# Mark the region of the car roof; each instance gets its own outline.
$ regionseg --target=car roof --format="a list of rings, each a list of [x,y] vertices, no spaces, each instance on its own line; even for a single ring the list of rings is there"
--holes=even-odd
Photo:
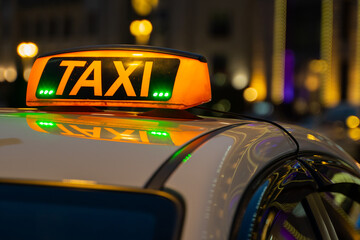
[[[192,120],[184,119],[173,119],[141,117],[133,113],[127,113],[111,111],[103,112],[64,113],[58,112],[48,112],[35,110],[1,109],[0,114],[2,163],[0,170],[0,177],[4,178],[55,181],[62,181],[68,179],[79,179],[98,183],[136,187],[142,187],[162,164],[168,158],[184,145],[195,138],[214,130],[232,124],[238,124],[238,120],[222,120],[206,118],[197,118]],[[160,133],[168,136],[156,136]]]
[[[247,157],[253,161],[260,156],[263,163],[267,162],[296,151],[296,146],[288,136],[282,130],[271,124],[246,120],[197,117],[186,119],[145,116],[132,112],[107,111],[91,112],[63,112],[45,111],[33,109],[0,109],[1,143],[1,149],[3,157],[0,172],[0,178],[58,181],[73,179],[84,180],[97,183],[135,187],[143,187],[160,167],[173,155],[193,141],[216,130],[228,127],[230,129],[218,134],[226,135],[238,129],[242,129],[231,139],[242,138],[247,149],[242,150],[248,152]],[[301,151],[332,154],[343,159],[352,159],[340,147],[321,135],[302,128],[286,124],[288,131],[295,136],[300,145]],[[280,137],[283,144],[276,143],[269,149],[266,144]],[[261,141],[256,147],[252,147],[252,143]],[[213,148],[209,148],[207,152],[212,153]],[[217,135],[213,134],[205,142]]]

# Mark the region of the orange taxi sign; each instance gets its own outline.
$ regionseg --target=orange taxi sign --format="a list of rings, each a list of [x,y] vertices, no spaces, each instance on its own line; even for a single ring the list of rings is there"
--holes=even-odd
[[[62,51],[41,56],[35,61],[29,78],[26,101],[28,106],[104,106],[161,108],[184,109],[210,101],[211,93],[208,68],[205,58],[199,55],[185,52],[161,48],[133,46],[112,45],[110,46],[96,46]]]

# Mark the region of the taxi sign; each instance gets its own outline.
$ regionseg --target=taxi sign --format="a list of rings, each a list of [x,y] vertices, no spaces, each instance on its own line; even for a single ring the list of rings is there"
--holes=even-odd
[[[207,63],[205,58],[199,55],[169,49],[140,46],[109,45],[111,46],[96,46],[56,52],[41,56],[35,61],[29,78],[26,101],[28,106],[105,106],[128,107],[142,107],[184,109],[210,101],[211,97],[210,83]]]

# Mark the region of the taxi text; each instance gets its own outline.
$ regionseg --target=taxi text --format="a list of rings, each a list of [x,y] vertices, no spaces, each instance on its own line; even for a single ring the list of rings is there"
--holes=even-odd
[[[140,97],[148,97],[151,73],[152,69],[153,63],[152,61],[139,61],[133,62],[126,68],[124,65],[123,61],[112,61],[116,69],[118,76],[114,81],[111,86],[106,92],[104,96],[113,96],[120,87],[123,86],[125,90],[127,96],[133,97],[137,96],[135,92],[132,84],[129,77],[140,65],[144,65],[144,69],[142,79]],[[79,91],[83,87],[92,87],[94,90],[94,96],[103,96],[102,78],[102,73],[101,75],[102,68],[102,64],[100,60],[94,60],[85,70],[80,77],[68,95],[77,95]],[[75,68],[84,68],[88,61],[67,60],[63,60],[59,65],[63,67],[67,67],[60,81],[58,88],[57,87],[56,95],[62,95],[71,75]],[[93,79],[88,79],[92,72],[93,74]]]

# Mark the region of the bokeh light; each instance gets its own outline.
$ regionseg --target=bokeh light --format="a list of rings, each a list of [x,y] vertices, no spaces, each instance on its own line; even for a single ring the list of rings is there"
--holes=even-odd
[[[326,71],[327,69],[327,62],[323,60],[311,60],[309,63],[309,67],[310,71],[314,72],[315,73],[322,73]]]
[[[16,80],[17,76],[17,72],[15,68],[13,67],[8,67],[10,68],[6,68],[4,72],[4,77],[6,81],[10,82],[14,82]]]
[[[25,81],[27,82],[29,78],[31,70],[31,67],[28,67],[24,69],[23,76]]]
[[[295,101],[294,106],[295,110],[297,113],[302,115],[306,113],[308,109],[308,105],[306,101],[307,100],[305,100],[301,98]]]
[[[214,84],[217,86],[221,87],[225,85],[226,83],[226,74],[219,72],[217,73],[215,73],[214,76]]]
[[[212,106],[212,108],[216,110],[221,111],[227,112],[230,111],[231,107],[231,102],[227,99],[221,99],[221,100]]]
[[[136,36],[145,35],[149,35],[152,31],[153,28],[151,22],[147,20],[143,19],[145,20],[137,20],[133,21],[130,25],[130,30],[132,35]]]
[[[320,84],[320,80],[319,77],[314,74],[309,74],[306,79],[305,82],[305,86],[309,91],[313,92],[319,89]]]
[[[37,45],[31,42],[27,43],[23,42],[18,45],[17,50],[18,55],[24,58],[25,57],[30,57],[28,58],[34,57],[36,56],[38,52],[38,48]]]
[[[346,125],[350,128],[357,128],[360,124],[360,119],[356,116],[353,115],[349,116],[346,120]]]
[[[130,25],[130,31],[133,36],[135,36],[137,45],[138,44],[146,44],[149,42],[151,31],[152,33],[153,27],[151,23],[151,22],[145,19],[143,20],[134,20]]]
[[[247,75],[243,73],[236,73],[232,79],[232,82],[231,82],[234,89],[240,90],[245,88],[249,83],[249,79]]]
[[[5,72],[5,68],[1,67],[0,70],[0,82],[4,82],[5,80],[5,75],[4,77]]]
[[[355,141],[356,141],[360,140],[360,128],[351,128],[353,129],[348,129],[348,134],[349,138],[350,138]]]
[[[255,90],[257,89],[251,88],[247,88],[246,90],[245,88],[243,95],[245,100],[249,102],[251,102],[255,101],[258,95],[257,91]]]
[[[274,106],[271,103],[267,102],[258,102],[254,104],[253,109],[254,113],[261,116],[268,116],[272,114],[274,110]]]
[[[136,13],[141,16],[146,16],[150,14],[152,12],[153,8],[156,8],[158,4],[158,0],[131,0],[132,6]]]

